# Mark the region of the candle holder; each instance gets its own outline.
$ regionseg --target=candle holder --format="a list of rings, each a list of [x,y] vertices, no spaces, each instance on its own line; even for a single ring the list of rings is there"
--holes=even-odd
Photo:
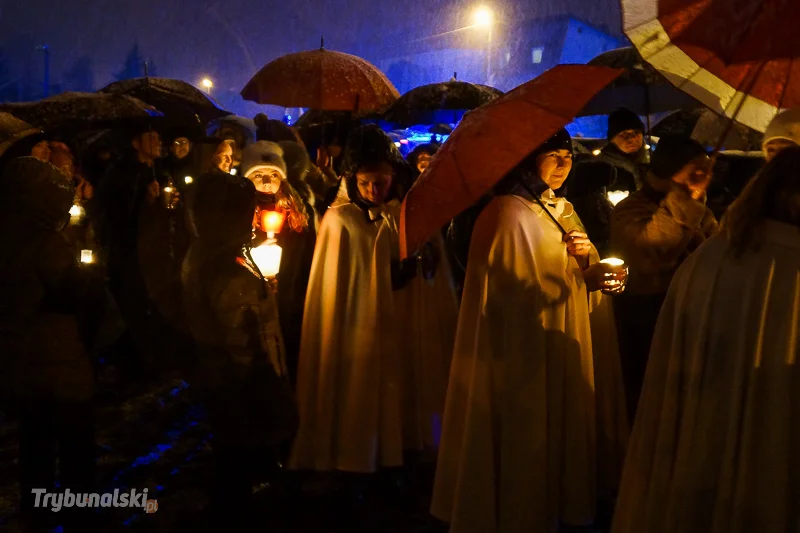
[[[604,264],[614,268],[614,272],[609,272],[605,273],[605,277],[610,278],[605,281],[605,287],[602,292],[606,294],[615,295],[623,293],[626,289],[629,271],[628,267],[622,259],[612,257],[600,260],[600,264]],[[620,281],[614,277],[620,273],[624,273],[625,275],[624,280]]]

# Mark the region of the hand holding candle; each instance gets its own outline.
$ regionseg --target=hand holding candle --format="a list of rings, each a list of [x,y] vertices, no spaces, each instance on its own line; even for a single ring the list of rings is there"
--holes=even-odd
[[[628,268],[622,260],[615,258],[608,258],[587,268],[583,273],[589,292],[600,291],[606,294],[614,295],[624,292],[627,281],[628,272]]]

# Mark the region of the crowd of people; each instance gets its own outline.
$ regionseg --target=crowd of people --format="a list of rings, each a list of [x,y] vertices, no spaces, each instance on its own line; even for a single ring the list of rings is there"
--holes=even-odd
[[[609,117],[608,144],[599,155],[577,157],[571,136],[563,129],[532,151],[483,198],[407,258],[400,257],[400,208],[404,196],[436,157],[437,145],[421,145],[404,159],[392,139],[376,125],[355,126],[345,141],[328,141],[311,152],[298,133],[281,122],[257,116],[255,139],[224,123],[212,133],[139,124],[124,129],[125,142],[80,153],[67,138],[45,134],[22,141],[4,155],[0,172],[0,343],[3,408],[18,417],[21,509],[34,528],[44,518],[33,504],[32,488],[60,486],[84,493],[95,492],[92,396],[98,357],[112,357],[136,381],[169,371],[187,377],[204,405],[213,433],[215,465],[209,523],[224,532],[253,529],[253,484],[285,477],[285,472],[334,473],[347,513],[386,480],[387,470],[411,479],[424,464],[435,468],[431,513],[455,533],[558,533],[611,527],[614,533],[788,531],[798,524],[798,433],[793,427],[800,313],[800,112],[791,109],[778,116],[764,136],[765,165],[719,222],[706,203],[715,157],[688,137],[664,137],[651,152],[640,117],[623,108]],[[266,273],[253,253],[262,243],[277,243],[282,251],[277,275]],[[84,510],[75,509],[69,526],[88,532]],[[608,191],[624,191],[628,197],[613,206]]]

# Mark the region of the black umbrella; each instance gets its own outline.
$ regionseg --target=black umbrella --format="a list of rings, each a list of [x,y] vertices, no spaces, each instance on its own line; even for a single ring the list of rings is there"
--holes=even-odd
[[[5,112],[0,112],[0,156],[13,145],[18,141],[24,138],[41,133],[41,130]]]
[[[190,84],[180,80],[166,78],[144,77],[115,82],[100,90],[100,93],[132,96],[154,106],[167,116],[189,121],[199,119],[204,124],[213,120],[232,114],[223,109],[208,96],[200,90]]]
[[[607,115],[622,107],[628,108],[640,116],[649,116],[653,114],[683,109],[693,109],[703,106],[699,102],[674,86],[643,59],[633,46],[604,52],[587,63],[593,66],[602,66],[623,69],[624,73],[602,91],[580,112],[578,116]]]
[[[727,136],[722,145],[724,149],[748,151],[753,150],[760,150],[763,135],[757,131],[740,124],[735,124],[733,128],[729,128],[730,119],[719,115],[707,108],[677,111],[658,122],[652,129],[652,135],[659,137],[674,135],[689,137],[707,146],[716,147],[725,131],[729,130]]]
[[[157,109],[141,101],[129,96],[108,94],[68,92],[34,102],[0,104],[0,111],[8,113],[34,126],[49,130],[61,128],[86,128],[119,121],[140,120],[163,116]]]
[[[458,122],[465,112],[482,106],[494,100],[504,93],[499,90],[488,86],[458,81],[445,82],[420,86],[404,94],[384,115],[383,120],[406,127],[419,124],[433,124]]]

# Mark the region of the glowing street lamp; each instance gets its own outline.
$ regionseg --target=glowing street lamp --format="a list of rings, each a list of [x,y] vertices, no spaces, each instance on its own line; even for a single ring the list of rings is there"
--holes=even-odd
[[[210,95],[211,90],[213,87],[213,81],[209,78],[205,77],[201,82],[201,85],[205,88],[207,93]]]
[[[485,6],[481,6],[474,11],[473,17],[473,21],[476,26],[483,27],[491,27],[494,21],[494,14],[492,10]]]

